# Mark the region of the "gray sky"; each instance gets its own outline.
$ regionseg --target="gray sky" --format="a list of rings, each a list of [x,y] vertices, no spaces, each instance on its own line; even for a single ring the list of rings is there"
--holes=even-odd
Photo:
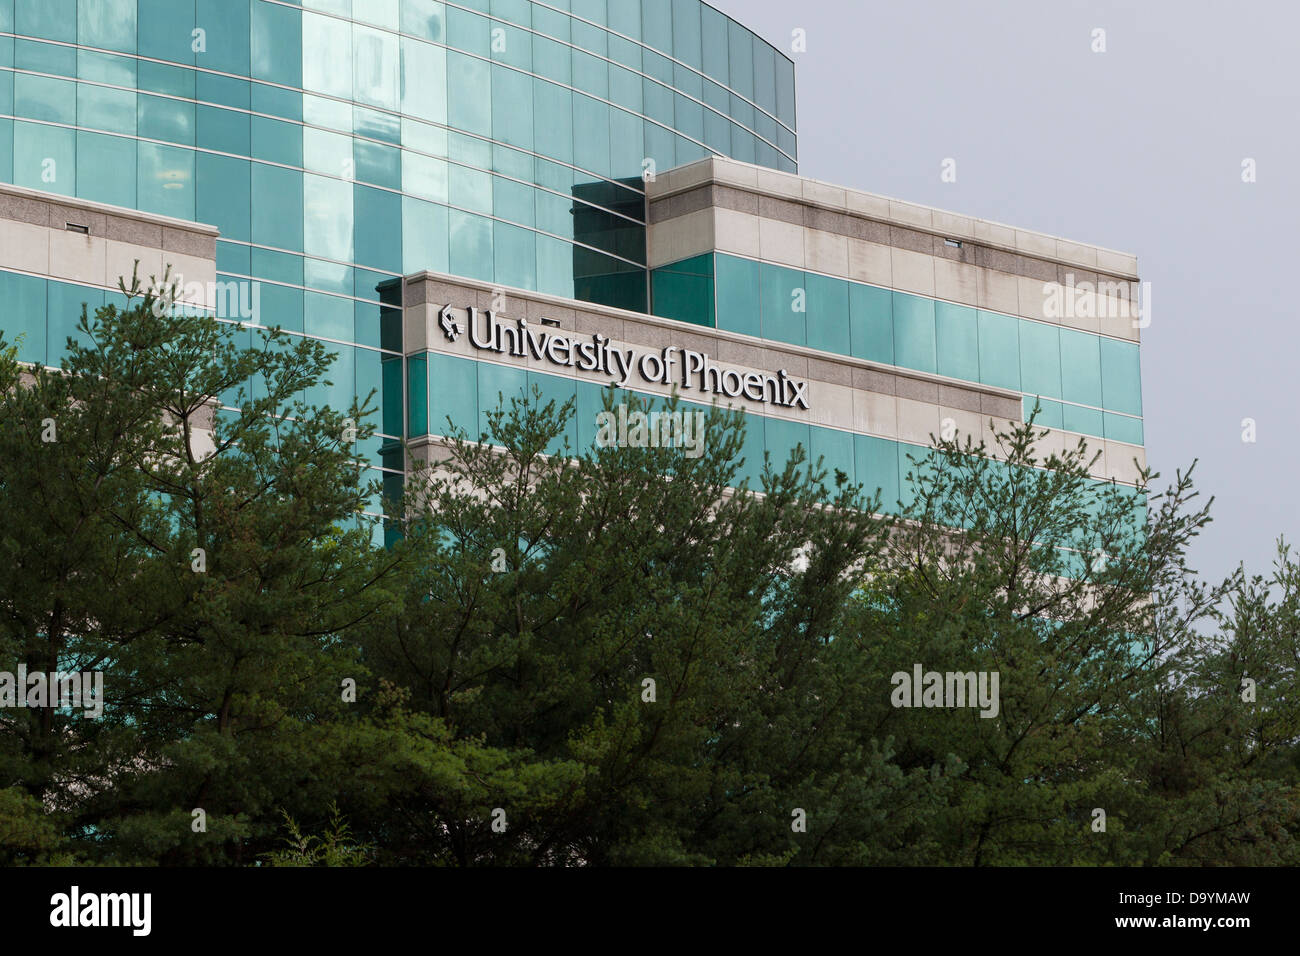
[[[1300,159],[1300,5],[1280,0],[1252,3],[1199,0],[800,0],[711,0],[713,4],[788,52],[793,28],[806,30],[808,52],[795,54],[800,168],[802,175],[1137,254],[1142,281],[1151,282],[1152,323],[1141,340],[1147,460],[1168,479],[1197,458],[1196,478],[1203,497],[1215,496],[1214,520],[1192,551],[1192,565],[1208,576],[1221,576],[1243,561],[1252,573],[1270,569],[1276,537],[1296,538],[1300,444],[1287,429],[1295,418],[1300,372],[1298,315],[1285,290],[1297,273],[1291,241],[1300,246],[1300,193],[1295,172]],[[940,165],[947,156],[957,161],[957,182],[942,183]],[[1093,28],[1106,30],[1106,53],[1091,52]],[[1242,419],[1257,421],[1257,442],[1242,442]],[[1242,183],[1244,158],[1256,160],[1257,182]]]

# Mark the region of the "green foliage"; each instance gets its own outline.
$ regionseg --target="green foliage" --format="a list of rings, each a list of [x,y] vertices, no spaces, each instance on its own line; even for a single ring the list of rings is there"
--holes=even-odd
[[[60,370],[26,369],[0,340],[0,671],[102,671],[107,705],[101,718],[49,707],[0,708],[0,862],[308,866],[413,865],[1130,865],[1292,864],[1298,861],[1300,570],[1283,544],[1274,575],[1203,584],[1185,562],[1186,547],[1210,519],[1184,474],[1159,493],[1144,474],[1137,490],[1094,481],[1082,447],[1041,459],[1032,422],[994,435],[992,446],[940,442],[915,464],[897,517],[798,451],[789,462],[766,462],[758,489],[741,482],[744,416],[712,410],[699,458],[672,447],[610,448],[552,457],[574,409],[519,398],[490,414],[486,435],[454,434],[441,461],[414,475],[385,549],[357,515],[377,489],[362,482],[346,423],[368,438],[370,407],[310,408],[302,396],[328,375],[330,357],[320,342],[156,312],[151,295],[86,316]],[[894,706],[894,675],[924,671],[997,673],[999,708]],[[604,407],[645,408],[636,395],[610,390]]]

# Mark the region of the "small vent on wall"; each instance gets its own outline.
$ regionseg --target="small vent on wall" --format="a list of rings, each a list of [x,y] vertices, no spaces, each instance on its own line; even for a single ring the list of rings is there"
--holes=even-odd
[[[73,232],[85,235],[89,235],[89,226],[72,222],[66,222],[66,231]]]
[[[944,241],[947,246],[955,248],[962,248],[962,242],[957,240],[951,239],[945,239]]]
[[[560,322],[554,319],[542,318],[541,323],[546,326],[555,327],[560,327]]]

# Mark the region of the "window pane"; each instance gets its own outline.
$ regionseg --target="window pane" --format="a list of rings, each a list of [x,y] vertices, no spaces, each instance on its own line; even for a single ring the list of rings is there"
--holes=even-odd
[[[1020,325],[1022,388],[1026,393],[1056,397],[1061,397],[1061,357],[1059,328],[1036,322],[1022,321]]]
[[[761,327],[764,338],[801,345],[806,344],[806,332],[805,311],[798,311],[801,297],[806,299],[805,277],[803,272],[763,263],[760,270]]]
[[[254,163],[252,170],[252,242],[290,250],[303,249],[303,173]]]
[[[853,356],[887,364],[895,364],[893,336],[893,294],[888,290],[856,283],[850,283],[851,352]]]
[[[807,274],[807,344],[811,347],[838,354],[846,355],[850,353],[851,337],[848,283],[844,280]]]
[[[1066,401],[1095,406],[1103,405],[1100,358],[1099,336],[1068,329],[1061,329],[1062,383],[1062,396]]]
[[[303,88],[347,99],[352,99],[353,71],[338,68],[340,64],[353,64],[352,27],[349,23],[305,11],[302,15],[302,49],[313,51],[302,64]]]
[[[896,364],[906,368],[935,373],[937,366],[935,332],[935,300],[905,293],[893,292],[894,342]]]
[[[1135,415],[1142,415],[1139,347],[1135,344],[1106,338],[1100,340],[1103,383],[1104,404],[1106,408]]]
[[[188,220],[195,220],[194,167],[195,154],[192,150],[143,142],[139,144],[138,209]]]
[[[941,302],[936,302],[936,325],[938,364],[938,372],[942,375],[971,382],[979,382],[978,322],[976,310],[968,307]]]
[[[84,0],[78,6],[78,41],[81,45],[120,51],[126,53],[134,53],[136,48],[136,0]],[[59,6],[44,0],[43,6]]]
[[[980,378],[983,383],[1010,389],[1020,390],[1019,321],[1013,317],[981,310],[978,314],[979,334]]]
[[[715,258],[717,327],[725,330],[756,336],[760,334],[759,274],[759,264],[752,261],[718,254]]]
[[[137,167],[137,142],[131,139],[81,131],[77,135],[78,148],[77,193],[81,198],[135,209],[137,203],[137,185],[135,176],[130,173]],[[116,278],[109,276],[109,282]]]

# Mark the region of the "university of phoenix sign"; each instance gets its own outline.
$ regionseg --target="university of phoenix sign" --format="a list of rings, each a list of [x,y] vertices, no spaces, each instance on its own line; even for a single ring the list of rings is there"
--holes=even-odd
[[[599,332],[581,340],[545,327],[536,327],[521,317],[511,324],[492,311],[471,307],[455,311],[450,304],[439,312],[439,325],[447,339],[454,343],[463,332],[456,312],[465,312],[470,342],[476,350],[541,361],[586,372],[610,375],[619,386],[625,386],[634,373],[647,383],[668,386],[679,384],[680,388],[787,407],[808,409],[808,383],[793,380],[783,368],[775,374],[740,371],[714,364],[706,354],[669,345],[658,351],[641,352],[631,347],[620,347]]]

